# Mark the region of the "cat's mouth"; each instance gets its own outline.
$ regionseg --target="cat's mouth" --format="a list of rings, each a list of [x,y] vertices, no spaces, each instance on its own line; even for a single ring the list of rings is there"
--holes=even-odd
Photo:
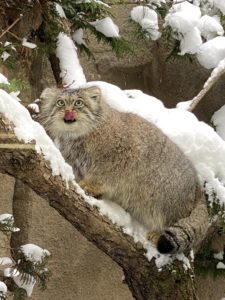
[[[68,124],[76,122],[76,119],[71,120],[69,119],[65,119],[64,117],[64,122]]]
[[[76,121],[76,117],[77,117],[76,113],[73,111],[65,111],[64,118],[64,122],[67,123],[72,123]]]

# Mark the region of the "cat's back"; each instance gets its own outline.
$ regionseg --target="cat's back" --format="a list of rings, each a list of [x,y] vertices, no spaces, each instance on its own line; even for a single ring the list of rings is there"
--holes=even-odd
[[[95,151],[99,150],[109,154],[111,157],[115,155],[117,157],[123,156],[130,161],[130,164],[142,161],[144,165],[148,166],[148,169],[155,169],[157,165],[166,166],[169,168],[179,165],[183,169],[187,168],[191,169],[194,174],[195,172],[192,164],[183,152],[171,139],[152,123],[133,113],[127,113],[121,112],[111,109],[111,111],[103,125],[93,132],[88,139],[90,144],[94,143],[96,147]]]

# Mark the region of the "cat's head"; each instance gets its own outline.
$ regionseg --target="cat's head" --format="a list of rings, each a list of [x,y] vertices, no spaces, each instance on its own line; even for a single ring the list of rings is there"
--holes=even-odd
[[[43,91],[41,95],[40,122],[53,137],[58,137],[62,135],[69,134],[73,135],[75,138],[86,134],[96,127],[101,119],[102,115],[102,107],[101,92],[99,88],[95,86],[91,87],[78,89],[66,89],[64,90],[56,88],[48,88]]]

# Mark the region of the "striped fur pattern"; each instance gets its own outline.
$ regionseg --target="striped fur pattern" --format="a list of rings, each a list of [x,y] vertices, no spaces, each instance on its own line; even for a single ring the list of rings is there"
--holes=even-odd
[[[48,88],[41,95],[42,102],[40,120],[52,138],[55,139],[66,161],[72,165],[76,178],[84,184],[84,188],[89,187],[93,190],[101,191],[101,197],[115,202],[120,205],[142,224],[159,236],[157,247],[160,253],[174,253],[187,250],[199,244],[204,237],[208,226],[208,215],[204,195],[199,185],[196,173],[191,163],[180,149],[164,134],[156,127],[135,114],[118,112],[110,107],[104,100],[98,87],[92,87],[78,90],[62,90],[54,88]],[[68,117],[69,121],[64,119]]]

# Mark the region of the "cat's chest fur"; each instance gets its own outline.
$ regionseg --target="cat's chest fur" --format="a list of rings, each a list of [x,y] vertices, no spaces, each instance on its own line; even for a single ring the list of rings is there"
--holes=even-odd
[[[83,139],[74,139],[71,137],[60,137],[57,142],[58,145],[57,145],[63,156],[66,161],[67,162],[72,166],[74,171],[76,180],[79,181],[83,179],[86,169],[86,167],[88,160],[87,154],[85,150],[85,144]]]

